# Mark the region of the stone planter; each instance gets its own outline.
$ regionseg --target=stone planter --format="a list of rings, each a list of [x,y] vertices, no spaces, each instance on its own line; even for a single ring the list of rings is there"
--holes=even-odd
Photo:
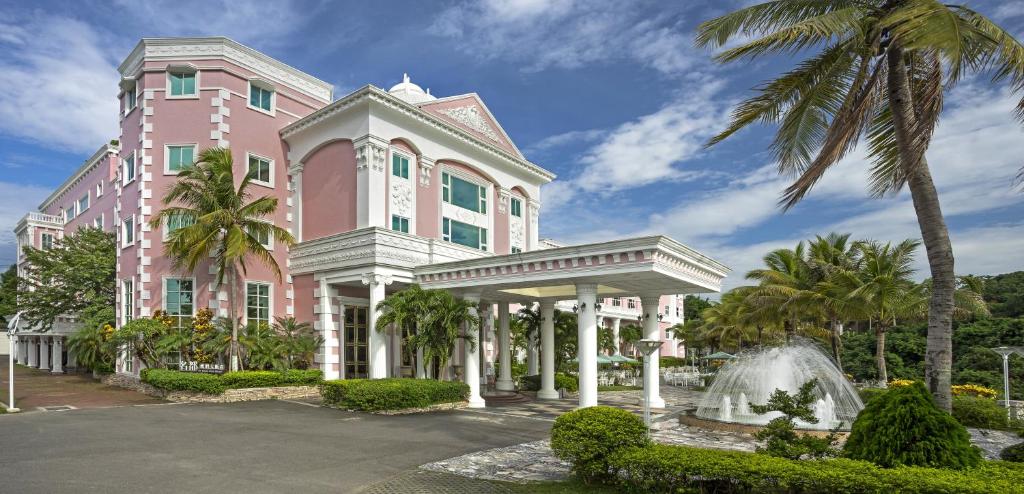
[[[192,391],[181,391],[163,390],[142,382],[138,377],[124,374],[112,374],[101,377],[101,383],[133,390],[154,397],[180,403],[225,403],[279,399],[303,399],[320,397],[318,386],[293,386],[227,389],[223,394],[210,394]]]

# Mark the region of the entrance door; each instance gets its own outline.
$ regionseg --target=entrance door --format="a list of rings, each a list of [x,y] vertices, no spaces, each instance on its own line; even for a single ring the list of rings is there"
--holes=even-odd
[[[345,307],[345,349],[345,378],[368,378],[368,309],[364,307]]]

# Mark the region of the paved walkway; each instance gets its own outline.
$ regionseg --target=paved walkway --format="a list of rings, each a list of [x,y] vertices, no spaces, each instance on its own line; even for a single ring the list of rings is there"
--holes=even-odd
[[[93,379],[90,374],[52,374],[48,371],[35,369],[15,364],[15,406],[24,412],[44,410],[48,407],[55,407],[54,411],[81,408],[96,408],[133,405],[164,403],[163,401],[133,391],[105,385]],[[2,385],[0,392],[0,401],[6,404],[8,399],[8,358],[4,355],[0,362],[0,381]]]
[[[466,409],[471,412],[495,414],[552,421],[559,416],[578,407],[578,399],[575,395],[560,400],[541,400],[535,399],[525,403],[504,404],[489,406],[482,410]],[[657,422],[675,417],[682,410],[696,407],[704,393],[671,386],[661,385],[661,396],[666,402],[666,409],[652,409],[652,421]],[[618,391],[600,392],[598,396],[598,404],[619,407],[642,416],[643,406],[642,390]]]

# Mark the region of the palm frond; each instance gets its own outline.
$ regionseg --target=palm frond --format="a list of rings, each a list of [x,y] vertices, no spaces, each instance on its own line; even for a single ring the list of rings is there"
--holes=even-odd
[[[806,19],[818,16],[853,5],[856,1],[840,0],[825,2],[818,0],[776,0],[750,6],[702,23],[697,27],[696,43],[697,47],[708,47],[715,48],[725,45],[734,35],[752,36],[769,32],[792,25]]]
[[[860,20],[864,13],[860,6],[852,5],[848,7],[829,11],[816,16],[806,18],[786,26],[782,26],[754,40],[724,51],[715,57],[717,61],[728,62],[775,53],[794,53],[810,47],[831,43],[854,36],[860,31]]]

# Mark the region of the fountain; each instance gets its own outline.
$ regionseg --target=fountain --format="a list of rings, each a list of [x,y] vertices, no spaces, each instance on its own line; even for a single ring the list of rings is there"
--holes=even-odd
[[[805,342],[799,342],[779,347],[768,348],[740,355],[721,368],[696,412],[697,417],[722,422],[751,425],[763,425],[782,414],[775,412],[759,415],[750,411],[750,404],[765,404],[776,388],[795,394],[801,385],[815,378],[819,381],[815,389],[817,399],[813,406],[814,414],[819,422],[814,424],[796,420],[797,427],[803,429],[828,430],[838,427],[847,431],[863,405],[856,390],[829,358],[812,344]]]

